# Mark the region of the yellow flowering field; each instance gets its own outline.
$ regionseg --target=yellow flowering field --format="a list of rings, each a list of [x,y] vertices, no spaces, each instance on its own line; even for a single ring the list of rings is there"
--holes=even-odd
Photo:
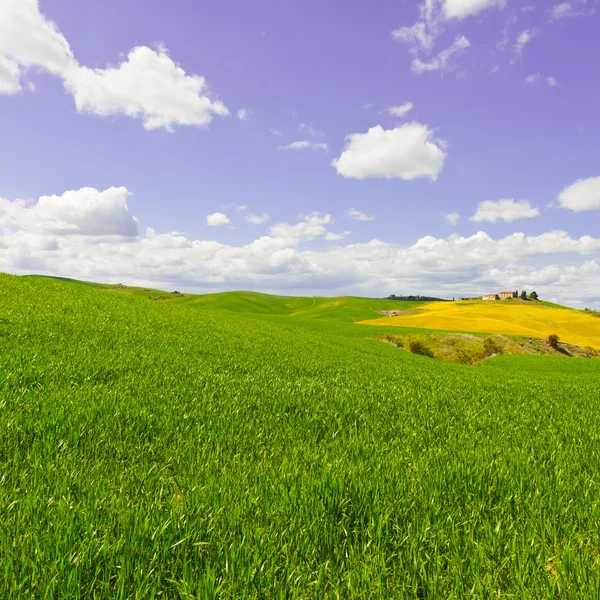
[[[543,338],[555,332],[562,341],[585,347],[589,346],[600,350],[600,318],[575,309],[559,308],[535,302],[524,303],[511,301],[456,301],[454,302],[434,302],[423,305],[415,313],[360,322],[364,324],[406,327],[513,335]]]

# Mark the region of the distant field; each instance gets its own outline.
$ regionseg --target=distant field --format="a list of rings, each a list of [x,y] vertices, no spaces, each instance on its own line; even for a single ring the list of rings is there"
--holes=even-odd
[[[589,346],[600,350],[600,321],[592,315],[581,311],[536,302],[504,301],[474,301],[458,302],[437,302],[421,305],[418,312],[396,317],[362,321],[362,323],[383,326],[391,326],[464,331],[545,338],[552,333],[558,334],[561,340],[584,347]]]
[[[394,328],[355,325],[352,321],[387,306],[379,300],[275,298],[243,293],[151,301],[169,294],[0,275],[0,598],[275,598],[520,598],[596,598],[600,583],[600,360],[502,355],[476,367],[464,367],[411,354],[373,338]]]

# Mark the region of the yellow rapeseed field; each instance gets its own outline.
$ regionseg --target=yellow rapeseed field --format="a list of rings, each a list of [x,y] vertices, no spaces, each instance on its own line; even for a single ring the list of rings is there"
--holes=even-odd
[[[562,341],[585,347],[589,346],[600,350],[600,318],[585,313],[574,309],[557,308],[533,302],[524,303],[513,301],[458,301],[454,302],[434,302],[424,305],[414,313],[360,322],[365,324],[406,327],[513,335],[543,338],[555,332]]]

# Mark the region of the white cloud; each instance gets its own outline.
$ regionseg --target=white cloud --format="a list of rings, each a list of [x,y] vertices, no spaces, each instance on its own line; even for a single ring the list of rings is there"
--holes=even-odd
[[[329,149],[327,143],[316,143],[304,140],[305,141],[297,141],[284,146],[279,146],[277,150],[292,150],[311,149],[315,149],[328,151]]]
[[[109,67],[105,69],[94,69],[79,67],[71,69],[67,75],[65,87],[73,94],[78,111],[104,116],[119,114],[142,118],[146,129],[172,129],[173,125],[204,126],[210,124],[214,115],[223,116],[228,115],[228,110],[222,102],[210,98],[205,78],[198,76],[190,76],[174,63],[163,48],[153,49],[143,46],[132,49],[126,60],[117,67]]]
[[[442,215],[445,221],[449,223],[449,224],[456,225],[460,220],[460,214],[457,212],[451,212],[453,213],[444,214]]]
[[[375,220],[375,217],[367,214],[361,211],[354,208],[351,208],[345,212],[346,215],[353,220],[358,221],[370,221]]]
[[[298,126],[299,131],[303,132],[308,135],[312,137],[318,138],[322,138],[324,136],[324,132],[316,129],[310,124],[304,123],[300,123]]]
[[[571,4],[567,2],[564,2],[559,4],[552,6],[551,11],[551,18],[556,19],[560,19],[567,16],[571,15],[573,11]]]
[[[575,183],[568,186],[559,194],[558,199],[559,205],[564,208],[577,212],[600,209],[600,176],[577,180]]]
[[[526,45],[530,43],[539,33],[539,30],[534,28],[521,31],[518,35],[513,49],[515,57],[513,60],[513,62],[519,57],[520,57]]]
[[[136,236],[138,232],[138,222],[128,211],[127,199],[132,194],[124,187],[112,187],[103,191],[88,187],[77,190],[67,191],[61,195],[43,196],[34,204],[21,200],[11,202],[0,198],[0,229],[17,230],[25,230],[29,233],[36,233],[54,235],[63,235],[74,234],[90,236]]]
[[[0,56],[0,95],[4,94],[9,95],[15,94],[21,92],[22,88],[20,82],[20,69],[18,64],[9,58]]]
[[[424,62],[418,57],[413,60],[411,66],[412,71],[418,74],[430,71],[445,70],[450,70],[452,67],[452,58],[470,47],[470,41],[463,35],[459,35],[450,46],[443,50],[429,62]]]
[[[524,80],[524,84],[527,85],[531,85],[535,83],[539,80],[541,76],[539,72],[538,73],[532,74],[527,76]]]
[[[144,234],[122,236],[118,233],[133,233],[120,225],[103,226],[103,235],[83,234],[87,227],[71,228],[69,235],[57,235],[55,227],[45,228],[43,217],[32,218],[30,212],[39,202],[29,207],[25,202],[3,200],[0,206],[0,271],[64,275],[88,280],[150,285],[165,289],[242,289],[313,294],[321,290],[328,294],[382,295],[382,289],[391,294],[407,289],[439,296],[475,295],[491,287],[530,288],[535,284],[542,297],[584,302],[593,297],[600,303],[600,239],[589,236],[573,238],[563,231],[553,231],[534,236],[517,233],[496,240],[483,231],[468,237],[454,234],[446,238],[423,237],[406,246],[374,239],[366,242],[311,248],[313,240],[331,240],[346,234],[329,231],[333,221],[330,215],[311,213],[292,223],[277,223],[264,235],[247,244],[233,245],[191,238],[179,233],[156,233],[149,228]],[[124,188],[110,188],[121,199],[113,209],[118,214],[128,193]],[[70,218],[70,210],[57,212]],[[126,209],[125,216],[137,223]],[[101,205],[113,206],[106,198]]]
[[[62,77],[75,63],[72,51],[68,43],[55,24],[39,12],[38,0],[0,0],[0,56],[11,59],[23,67],[39,67],[55,75]]]
[[[222,206],[224,207],[222,208],[233,208],[237,211],[246,211],[248,208],[248,206],[244,204],[239,204],[235,202],[233,202]]]
[[[343,239],[349,236],[351,233],[350,231],[346,231],[342,233],[337,233],[329,232],[325,234],[324,239],[328,241],[338,241]]]
[[[252,112],[245,108],[242,108],[237,111],[236,115],[239,121],[247,121],[251,113]]]
[[[462,19],[479,14],[483,11],[492,8],[499,8],[503,9],[506,5],[506,0],[445,0],[443,3],[443,8],[444,14],[447,19]]]
[[[530,202],[527,200],[516,201],[512,199],[503,199],[495,201],[484,201],[479,204],[475,214],[469,220],[477,222],[488,222],[495,223],[501,221],[510,223],[520,219],[537,217],[540,213],[538,208],[532,207]]]
[[[412,63],[412,71],[419,74],[428,71],[448,69],[451,65],[450,58],[468,48],[470,44],[464,35],[458,35],[453,44],[438,54],[433,60],[429,58],[429,54],[433,51],[437,38],[443,33],[449,23],[477,15],[490,8],[504,8],[507,0],[423,0],[418,8],[419,18],[413,25],[400,27],[392,32],[392,37],[396,40],[407,44],[415,58]],[[423,60],[422,53],[427,56],[427,60]]]
[[[249,223],[253,224],[260,225],[264,224],[270,220],[270,215],[267,213],[263,213],[260,215],[248,215],[247,220]]]
[[[554,87],[559,85],[558,81],[552,76],[548,76],[546,80],[547,85],[551,87]]]
[[[403,104],[398,106],[392,106],[387,109],[389,115],[396,117],[401,117],[410,111],[413,107],[413,102],[407,102]]]
[[[367,133],[356,133],[346,136],[346,142],[340,157],[331,162],[339,175],[348,178],[360,179],[375,178],[397,178],[407,180],[424,177],[436,180],[443,166],[446,157],[445,142],[435,138],[428,126],[417,122],[410,122],[390,130],[383,129],[380,125],[370,128]]]
[[[282,136],[282,133],[278,129],[273,127],[269,129],[269,133],[275,136]]]
[[[78,64],[67,41],[54,23],[40,13],[37,0],[0,0],[0,93],[14,93],[20,89],[17,85],[20,71],[32,67],[41,68],[62,79],[66,90],[73,95],[77,111],[103,116],[122,115],[141,118],[147,129],[163,128],[169,130],[175,125],[207,126],[214,116],[225,116],[229,112],[222,102],[212,98],[204,78],[197,75],[189,75],[170,58],[166,48],[160,44],[155,51],[143,45],[132,49],[126,60],[115,67],[111,66],[104,69],[92,69]],[[7,76],[10,72],[10,84]]]
[[[206,223],[211,227],[224,227],[233,228],[232,222],[230,220],[226,215],[222,213],[217,212],[212,214],[211,214],[206,217]]]
[[[573,5],[573,3],[565,2],[553,5],[550,11],[550,17],[554,20],[560,20],[564,18],[573,17],[588,16],[595,13],[595,8],[586,8],[587,0],[575,0],[575,2],[578,6],[576,9]]]

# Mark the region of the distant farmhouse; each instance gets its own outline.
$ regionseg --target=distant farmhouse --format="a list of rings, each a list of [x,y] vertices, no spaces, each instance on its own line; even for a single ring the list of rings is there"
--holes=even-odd
[[[517,293],[513,291],[503,291],[498,294],[493,293],[484,295],[480,298],[483,300],[497,300],[495,299],[506,300],[516,298],[518,297]]]

